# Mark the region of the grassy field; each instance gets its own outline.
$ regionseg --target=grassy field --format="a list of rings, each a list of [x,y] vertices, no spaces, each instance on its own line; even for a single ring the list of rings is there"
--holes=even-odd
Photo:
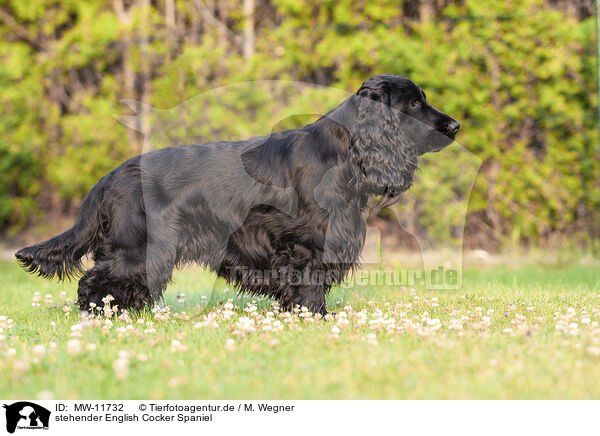
[[[0,398],[56,399],[221,398],[250,399],[431,399],[600,398],[600,268],[575,264],[560,266],[533,265],[517,268],[467,269],[463,288],[458,291],[431,291],[398,287],[339,288],[329,298],[329,311],[335,311],[335,319],[315,320],[311,315],[271,313],[271,301],[259,300],[254,307],[249,297],[238,297],[204,271],[178,271],[160,309],[130,315],[130,319],[107,319],[99,309],[93,319],[82,319],[73,305],[77,283],[50,282],[27,275],[13,263],[1,262],[0,273],[3,283],[0,300]]]

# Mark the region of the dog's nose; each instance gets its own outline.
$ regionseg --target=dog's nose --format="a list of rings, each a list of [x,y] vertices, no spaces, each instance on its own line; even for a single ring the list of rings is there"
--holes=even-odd
[[[460,127],[460,124],[455,120],[453,120],[449,122],[447,128],[449,133],[455,135],[458,131]]]

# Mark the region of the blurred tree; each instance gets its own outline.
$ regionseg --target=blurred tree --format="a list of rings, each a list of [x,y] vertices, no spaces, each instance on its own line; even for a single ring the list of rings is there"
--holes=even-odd
[[[432,103],[458,118],[463,126],[458,141],[484,161],[471,199],[467,230],[469,244],[494,248],[506,243],[536,242],[560,235],[598,237],[600,202],[598,140],[594,124],[596,107],[593,8],[591,0],[515,0],[509,4],[500,0],[403,0],[366,1],[334,0],[87,0],[0,0],[0,101],[4,110],[0,122],[0,229],[12,234],[59,204],[64,208],[80,200],[97,179],[124,159],[142,151],[142,134],[152,130],[150,106],[168,109],[208,89],[258,79],[309,82],[351,91],[372,74],[385,72],[410,76],[425,89]],[[409,230],[442,243],[453,242],[446,229],[462,227],[457,198],[469,185],[460,169],[470,159],[455,146],[429,160],[413,189],[393,211],[383,211],[381,216],[397,215],[419,224]],[[170,142],[187,143],[191,137],[242,137],[248,134],[268,133],[269,125],[285,106],[256,89],[250,92],[234,88],[204,99],[192,121],[169,131]],[[336,105],[331,93],[300,87],[290,99],[297,113],[313,113],[315,105],[325,110]],[[135,130],[125,129],[112,116],[126,112],[121,100],[134,99]],[[245,120],[234,117],[240,113],[249,114]]]

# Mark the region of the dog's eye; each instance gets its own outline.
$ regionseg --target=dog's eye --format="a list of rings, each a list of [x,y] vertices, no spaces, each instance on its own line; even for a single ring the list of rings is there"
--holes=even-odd
[[[415,109],[419,108],[421,104],[418,100],[413,100],[409,105],[409,106],[411,109]]]

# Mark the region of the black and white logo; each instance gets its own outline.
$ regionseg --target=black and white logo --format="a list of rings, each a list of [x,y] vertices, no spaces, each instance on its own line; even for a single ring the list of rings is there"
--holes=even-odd
[[[34,403],[25,401],[21,401],[8,405],[3,405],[6,413],[6,430],[10,433],[14,433],[16,429],[41,429],[48,430],[49,422],[51,412],[45,408]]]

